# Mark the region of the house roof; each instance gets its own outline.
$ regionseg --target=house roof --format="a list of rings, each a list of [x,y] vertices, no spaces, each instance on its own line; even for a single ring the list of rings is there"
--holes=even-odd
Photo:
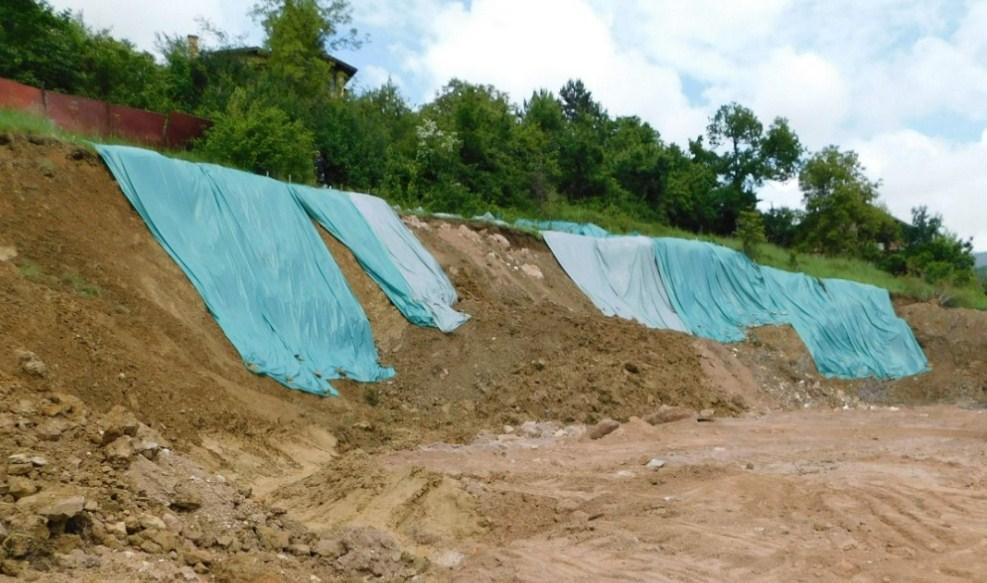
[[[215,54],[240,55],[249,55],[263,57],[268,57],[271,52],[261,47],[249,46],[245,47],[240,47],[211,51]],[[333,67],[346,73],[348,77],[352,77],[357,73],[358,69],[354,66],[324,52],[323,57],[327,62],[331,63]]]

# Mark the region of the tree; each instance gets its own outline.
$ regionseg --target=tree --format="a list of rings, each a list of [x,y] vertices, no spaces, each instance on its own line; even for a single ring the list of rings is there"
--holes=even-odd
[[[331,62],[326,58],[327,50],[359,46],[361,42],[355,29],[341,30],[352,21],[350,5],[347,0],[260,0],[252,12],[260,21],[266,33],[265,46],[271,53],[265,67],[270,80],[266,86],[268,99],[295,115],[305,113],[310,117],[318,115],[318,110],[327,99],[332,97],[333,71]]]
[[[783,247],[791,247],[795,245],[798,239],[800,225],[804,218],[804,212],[800,210],[782,206],[783,207],[772,208],[763,214],[762,218],[764,223],[766,237],[770,242]]]
[[[721,106],[711,119],[707,129],[707,136],[712,150],[716,155],[712,160],[722,181],[719,193],[719,220],[715,230],[725,234],[734,231],[740,211],[753,209],[757,201],[755,190],[769,180],[787,180],[797,171],[803,150],[798,137],[784,118],[776,118],[766,132],[753,111],[736,103]]]
[[[834,255],[844,255],[875,259],[882,248],[887,248],[899,238],[900,232],[897,223],[886,210],[876,206],[879,184],[868,179],[856,153],[852,151],[840,151],[836,146],[829,146],[809,157],[798,177],[805,207],[805,217],[801,226],[800,244],[813,251]]]
[[[759,254],[760,246],[766,242],[765,229],[762,220],[761,214],[755,210],[746,210],[741,212],[738,218],[737,225],[737,229],[734,235],[741,241],[743,252],[752,260],[756,260]]]
[[[305,183],[314,180],[313,152],[314,144],[311,132],[300,122],[291,120],[285,112],[254,98],[242,89],[238,89],[231,98],[226,110],[215,119],[213,126],[197,148],[203,155],[214,161],[225,163],[259,174],[266,174],[276,178]]]
[[[612,183],[605,167],[605,145],[610,127],[610,118],[580,80],[569,80],[560,91],[561,108],[567,121],[559,141],[560,192],[573,201],[586,200],[592,198],[605,199],[611,188]]]
[[[933,284],[948,282],[965,285],[971,282],[975,277],[975,260],[972,250],[972,240],[962,240],[944,228],[941,215],[931,214],[924,205],[912,209],[912,222],[903,228],[904,244],[901,249],[887,255],[881,265],[893,273],[900,274],[906,273],[920,277]]]

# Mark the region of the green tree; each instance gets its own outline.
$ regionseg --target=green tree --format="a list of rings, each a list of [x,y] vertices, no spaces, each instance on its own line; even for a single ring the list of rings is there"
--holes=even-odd
[[[433,102],[422,108],[422,116],[434,121],[440,130],[457,138],[458,161],[451,168],[458,183],[490,205],[522,207],[530,206],[527,152],[522,151],[518,135],[520,124],[519,113],[505,94],[488,85],[477,85],[454,79],[443,88]]]
[[[856,153],[852,151],[840,151],[836,146],[829,146],[811,156],[805,164],[799,176],[799,183],[805,207],[805,216],[801,227],[800,244],[813,251],[834,255],[845,255],[873,259],[877,257],[882,247],[887,248],[900,237],[898,224],[885,209],[876,206],[879,184],[868,179]]]
[[[711,119],[706,131],[709,143],[716,155],[711,161],[716,167],[722,182],[719,191],[719,220],[714,230],[725,234],[734,231],[740,211],[753,209],[757,201],[755,190],[769,180],[788,180],[798,170],[803,148],[797,136],[784,118],[776,118],[766,132],[762,123],[750,109],[735,103],[721,106]]]
[[[311,183],[314,178],[313,154],[314,142],[312,134],[300,122],[291,120],[284,111],[254,98],[241,89],[234,92],[225,111],[216,117],[212,128],[197,148],[207,158],[222,163],[226,163],[259,174],[296,182]]]
[[[559,141],[560,192],[573,201],[584,201],[592,198],[605,199],[612,188],[613,183],[605,165],[606,154],[605,146],[610,128],[610,120],[606,112],[580,80],[569,80],[560,91],[561,108],[567,121]]]
[[[675,145],[671,146],[666,153],[667,165],[667,186],[659,203],[659,211],[671,225],[695,232],[711,232],[718,219],[717,195],[718,197],[716,168],[708,161],[709,154],[702,145],[702,138],[690,142],[688,154]]]
[[[974,271],[975,261],[972,249],[972,241],[961,239],[944,228],[941,215],[930,213],[924,205],[912,209],[912,222],[903,228],[904,245],[900,249],[888,254],[882,262],[882,266],[896,274],[906,273],[920,277],[933,284],[948,282],[965,285],[973,281],[976,276]]]
[[[804,212],[800,210],[782,206],[782,207],[773,208],[762,214],[767,240],[777,245],[785,247],[792,247],[797,243],[800,225],[804,218]]]
[[[265,69],[272,78],[268,89],[294,109],[331,96],[333,70],[330,61],[326,59],[326,50],[360,46],[360,41],[354,28],[344,32],[344,27],[351,22],[351,8],[347,0],[261,0],[255,7],[253,13],[260,21],[266,33],[265,46],[271,53]]]
[[[766,242],[765,230],[761,214],[755,210],[746,210],[741,212],[738,218],[736,232],[733,234],[741,241],[743,251],[750,259],[756,260],[759,254],[760,246]]]
[[[71,92],[77,89],[82,73],[79,57],[83,52],[86,39],[86,29],[77,22],[69,11],[65,10],[56,12],[46,0],[8,0],[0,4],[0,76],[52,90]]]

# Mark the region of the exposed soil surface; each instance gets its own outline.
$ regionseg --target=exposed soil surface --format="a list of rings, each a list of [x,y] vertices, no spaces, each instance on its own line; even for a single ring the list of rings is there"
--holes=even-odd
[[[43,140],[7,136],[0,140],[0,516],[0,575],[52,581],[613,580],[883,580],[911,580],[920,561],[938,571],[926,580],[975,579],[973,530],[987,526],[977,497],[964,498],[960,474],[980,485],[979,411],[954,408],[869,412],[867,403],[950,401],[970,407],[985,400],[987,314],[916,304],[901,307],[932,362],[932,373],[893,382],[821,379],[797,336],[788,328],[758,328],[745,343],[728,346],[602,316],[568,279],[542,242],[532,236],[489,226],[406,217],[406,222],[448,271],[472,320],[450,335],[408,325],[344,247],[322,234],[370,318],[383,363],[397,367],[395,380],[375,385],[339,382],[340,398],[321,398],[290,390],[247,371],[187,280],[150,234],[98,159],[87,150]],[[657,471],[640,465],[656,455],[668,464]],[[930,535],[910,531],[928,521]]]

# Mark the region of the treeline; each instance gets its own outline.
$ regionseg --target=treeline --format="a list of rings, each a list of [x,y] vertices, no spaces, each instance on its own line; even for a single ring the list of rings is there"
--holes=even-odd
[[[344,0],[263,0],[252,11],[265,28],[264,59],[251,61],[223,51],[237,44],[221,34],[214,34],[211,46],[193,47],[182,37],[159,37],[162,62],[37,0],[15,0],[0,5],[0,75],[45,87],[158,110],[178,109],[213,118],[216,126],[195,148],[204,156],[257,172],[302,182],[322,180],[330,184],[381,195],[401,205],[464,214],[503,210],[536,215],[558,203],[583,206],[701,233],[739,236],[753,255],[763,239],[791,249],[871,260],[893,273],[917,275],[930,282],[964,285],[974,279],[972,245],[943,229],[941,217],[914,208],[911,225],[895,220],[879,202],[879,184],[868,179],[856,153],[832,146],[808,153],[786,119],[760,120],[750,109],[735,103],[724,105],[713,115],[705,132],[684,146],[664,141],[658,130],[636,116],[612,116],[580,80],[571,80],[555,92],[540,89],[519,104],[492,86],[452,80],[428,104],[412,108],[392,83],[362,93],[340,95],[333,82],[334,70],[324,51],[360,45],[357,33],[349,29],[349,6]],[[776,208],[763,213],[756,210],[757,190],[768,181],[797,179],[805,209]]]

